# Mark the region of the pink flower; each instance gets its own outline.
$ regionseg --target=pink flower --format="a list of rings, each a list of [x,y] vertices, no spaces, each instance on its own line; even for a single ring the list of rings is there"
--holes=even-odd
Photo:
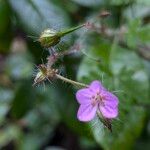
[[[76,94],[76,98],[80,105],[77,115],[78,119],[85,122],[90,121],[95,117],[97,111],[99,111],[102,115],[104,118],[113,119],[111,118],[116,118],[118,114],[118,104],[119,102],[117,97],[113,94],[108,91],[102,86],[101,82],[97,81],[93,81],[88,88],[86,88],[78,90]]]

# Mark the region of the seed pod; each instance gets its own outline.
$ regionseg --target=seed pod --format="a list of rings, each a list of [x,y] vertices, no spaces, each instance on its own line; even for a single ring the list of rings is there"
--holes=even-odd
[[[83,25],[79,25],[79,26],[68,29],[61,31],[56,31],[52,29],[47,29],[42,32],[38,40],[41,44],[43,47],[48,48],[56,45],[60,42],[61,38],[61,37],[65,36],[65,35],[70,33],[86,25],[84,23]]]

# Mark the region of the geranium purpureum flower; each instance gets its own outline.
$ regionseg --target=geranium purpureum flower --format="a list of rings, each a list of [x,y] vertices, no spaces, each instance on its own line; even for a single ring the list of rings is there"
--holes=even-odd
[[[77,116],[80,121],[90,121],[95,117],[97,112],[101,113],[104,118],[112,119],[117,117],[118,115],[118,103],[119,103],[118,99],[115,95],[108,91],[102,86],[101,82],[97,81],[93,81],[89,86],[88,88],[81,89],[77,91],[76,96],[78,103],[79,101],[80,106],[78,111]]]

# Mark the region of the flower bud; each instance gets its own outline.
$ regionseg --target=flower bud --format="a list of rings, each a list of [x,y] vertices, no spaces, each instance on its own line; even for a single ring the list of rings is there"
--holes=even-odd
[[[61,37],[56,33],[58,32],[52,29],[47,29],[45,30],[44,30],[40,36],[39,41],[40,42],[42,46],[47,48],[53,46],[54,46],[59,43]]]
[[[67,29],[62,31],[58,31],[58,32],[52,29],[47,29],[42,32],[38,40],[41,44],[42,46],[48,48],[56,45],[60,42],[61,38],[61,37],[65,36],[65,35],[70,33],[86,25],[84,23],[83,25],[79,25],[79,26]]]

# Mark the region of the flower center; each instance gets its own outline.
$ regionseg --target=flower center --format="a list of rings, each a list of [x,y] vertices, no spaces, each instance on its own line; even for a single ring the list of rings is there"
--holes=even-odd
[[[98,105],[96,104],[104,105],[104,100],[103,102],[104,99],[102,95],[99,94],[101,93],[97,93],[93,96],[92,97],[91,101],[93,102],[91,102],[93,106]]]

